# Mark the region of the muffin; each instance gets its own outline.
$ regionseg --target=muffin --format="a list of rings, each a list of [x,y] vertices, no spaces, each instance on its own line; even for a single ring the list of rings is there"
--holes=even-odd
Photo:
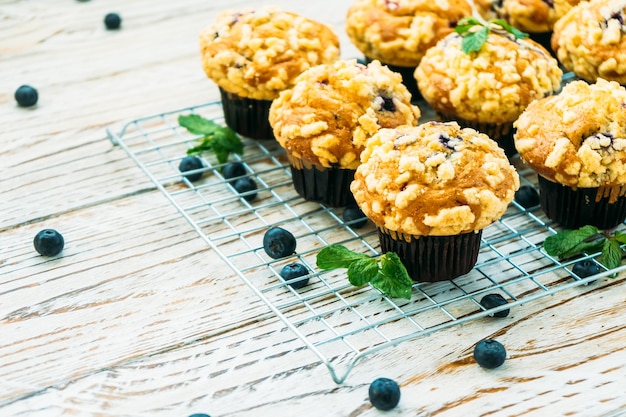
[[[491,22],[484,44],[475,51],[464,51],[463,43],[465,36],[472,36],[477,30],[485,30],[482,25],[476,25],[463,34],[453,32],[428,51],[416,69],[415,74],[419,88],[425,100],[435,111],[441,121],[457,121],[461,126],[473,128],[487,135],[498,143],[510,158],[516,153],[512,138],[514,122],[531,101],[553,94],[560,89],[562,73],[557,62],[545,49],[532,40],[522,38],[520,32],[510,33]]]
[[[593,84],[598,78],[614,81],[626,86],[626,0],[593,0],[588,2],[582,2],[572,9],[561,19],[555,25],[552,40],[552,47],[563,67],[581,78]]]
[[[216,22],[201,33],[200,42],[203,68],[209,78],[217,84],[220,91],[226,124],[243,136],[258,139],[274,138],[268,121],[268,114],[271,103],[281,91],[291,87],[299,74],[312,66],[336,61],[340,57],[339,38],[330,28],[320,23],[287,11],[269,7],[261,10],[227,11],[220,14]]]
[[[355,170],[360,163],[360,155],[367,140],[381,128],[394,127],[405,124],[416,125],[420,115],[419,108],[411,104],[411,95],[401,81],[401,76],[375,61],[367,65],[358,64],[356,60],[341,60],[331,64],[321,65],[307,70],[298,77],[293,88],[283,91],[271,105],[269,118],[277,140],[286,151],[290,164],[295,190],[306,200],[317,201],[336,207],[348,205],[354,201],[349,189]]]
[[[500,147],[486,135],[469,128],[462,128],[455,122],[436,122],[432,121],[414,127],[404,126],[393,129],[382,129],[368,141],[365,149],[361,155],[362,163],[357,169],[351,186],[356,202],[364,213],[377,226],[382,253],[393,251],[399,256],[413,280],[417,282],[433,282],[453,279],[469,272],[477,262],[483,229],[502,217],[519,186],[518,174]]]
[[[433,46],[441,39],[452,32],[457,21],[472,14],[472,6],[465,0],[450,0],[443,2],[424,0],[355,0],[348,11],[346,18],[346,31],[351,41],[364,55],[368,61],[377,60],[403,75],[403,81],[415,99],[419,98],[419,93],[413,73],[427,49]]]
[[[610,229],[620,224],[626,217],[626,106],[626,89],[615,82],[599,79],[594,85],[581,80],[568,83],[558,95],[535,101],[525,110],[516,122],[515,144],[523,161],[538,174],[541,206],[547,217],[567,229],[575,229],[589,224],[602,229]]]
[[[520,30],[529,34],[531,38],[542,45],[554,55],[550,42],[555,23],[569,11],[573,7],[580,2],[584,0],[473,0],[479,14],[486,20],[495,19],[502,19]]]

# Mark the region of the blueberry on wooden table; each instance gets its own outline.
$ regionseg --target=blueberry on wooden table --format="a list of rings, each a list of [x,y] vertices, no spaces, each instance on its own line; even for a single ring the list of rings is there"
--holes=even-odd
[[[282,279],[286,281],[288,285],[295,289],[299,289],[302,288],[308,284],[309,280],[308,276],[309,272],[308,268],[304,265],[300,263],[295,262],[284,266],[281,270],[280,275]],[[305,276],[307,278],[300,278]]]
[[[203,168],[203,164],[200,158],[193,156],[185,156],[181,161],[178,168],[181,173],[198,170]],[[199,171],[184,175],[185,178],[191,182],[197,181],[202,177],[203,173],[202,171]]]
[[[105,15],[104,22],[106,28],[110,30],[115,30],[120,28],[121,24],[121,18],[119,14],[115,13],[109,13]]]
[[[601,272],[600,268],[596,263],[589,259],[587,259],[576,262],[573,267],[571,271],[581,278],[586,278],[597,274]]]
[[[292,233],[280,227],[272,227],[265,232],[263,239],[263,247],[268,256],[277,259],[293,254],[296,248],[296,240]]]
[[[237,178],[233,184],[233,188],[240,194],[241,194],[244,199],[249,202],[253,201],[257,195],[257,185],[253,178],[247,177]]]
[[[537,206],[540,202],[540,198],[538,193],[536,189],[532,186],[524,185],[519,188],[515,193],[514,198],[516,202],[526,209]]]
[[[345,206],[343,213],[343,218],[344,222],[350,225],[351,227],[356,229],[364,227],[367,223],[367,218],[357,205],[353,205]]]
[[[238,161],[234,161],[236,162],[231,162],[225,165],[222,169],[222,175],[225,180],[229,180],[230,184],[234,184],[234,183],[238,177],[242,177],[247,174],[246,169],[243,163]]]
[[[501,294],[495,293],[485,295],[480,301],[480,304],[487,310],[505,305],[507,304],[507,301]],[[494,317],[505,317],[509,315],[510,309],[504,309],[499,311],[491,314]]]
[[[210,415],[203,413],[195,413],[189,416],[187,417],[211,417]]]
[[[44,256],[54,256],[58,254],[63,250],[64,246],[64,239],[62,235],[57,231],[53,229],[43,229],[37,233],[33,241],[34,246],[36,251],[40,254]]]
[[[483,368],[492,369],[496,368],[502,365],[506,358],[506,348],[499,342],[492,339],[484,339],[476,344],[473,353],[475,361]]]
[[[14,92],[14,97],[20,107],[29,107],[33,106],[37,103],[38,99],[38,93],[36,89],[29,85],[22,85]]]
[[[387,378],[377,378],[370,384],[368,392],[371,404],[377,409],[385,411],[395,408],[399,402],[401,393],[398,385],[394,380]]]

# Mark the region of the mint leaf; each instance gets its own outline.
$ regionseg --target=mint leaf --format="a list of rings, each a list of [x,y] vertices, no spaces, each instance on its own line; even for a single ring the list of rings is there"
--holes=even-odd
[[[397,254],[391,252],[387,252],[380,257],[381,267],[380,271],[370,283],[374,287],[378,289],[383,293],[391,297],[409,299],[411,298],[412,288],[413,282]]]
[[[487,40],[489,32],[501,32],[505,31],[513,35],[517,39],[524,39],[529,35],[512,26],[504,20],[500,19],[491,19],[485,24],[479,20],[473,17],[467,17],[459,20],[454,30],[463,37],[461,46],[464,53],[468,54],[471,52],[479,51]],[[481,29],[472,29],[478,25]]]
[[[523,32],[512,26],[507,22],[505,20],[499,19],[493,19],[489,21],[498,25],[505,29],[508,32],[514,35],[515,39],[524,39],[528,37],[529,36],[527,33]]]
[[[543,244],[544,248],[549,255],[554,256],[561,257],[565,255],[571,256],[577,253],[572,253],[572,250],[589,238],[590,238],[599,233],[599,230],[593,226],[585,226],[574,230],[565,230],[546,238]]]
[[[352,262],[348,267],[347,274],[349,281],[352,285],[359,287],[365,285],[373,279],[377,274],[379,269],[377,260],[373,258],[366,259],[359,259]]]
[[[178,120],[179,125],[186,128],[190,133],[200,135],[211,135],[217,131],[224,128],[212,120],[210,120],[205,118],[201,116],[194,114],[190,114],[188,115],[179,115]]]
[[[464,53],[469,54],[470,52],[479,51],[487,39],[489,30],[487,27],[482,27],[479,31],[471,32],[464,36],[462,42],[462,49]]]
[[[606,239],[603,246],[601,256],[601,263],[608,269],[612,269],[616,268],[621,265],[622,254],[622,250],[620,246],[620,242],[614,239]]]
[[[188,149],[186,154],[191,155],[200,154],[204,152],[214,152],[219,163],[223,164],[227,162],[228,158],[231,153],[243,154],[243,144],[240,138],[232,128],[228,127],[222,126],[211,120],[195,114],[179,115],[178,120],[179,124],[193,134],[204,135],[199,144]]]
[[[626,233],[621,232],[619,231],[615,231],[614,236],[615,240],[622,244],[626,244]]]
[[[363,259],[372,259],[371,257],[365,254],[354,252],[341,245],[331,245],[323,248],[318,254],[316,260],[317,265],[320,269],[327,270],[339,268],[349,268],[352,262]]]
[[[471,28],[478,25],[482,26],[482,24],[477,18],[469,16],[470,17],[461,18],[463,19],[459,20],[455,28],[455,32],[462,35],[466,33]]]

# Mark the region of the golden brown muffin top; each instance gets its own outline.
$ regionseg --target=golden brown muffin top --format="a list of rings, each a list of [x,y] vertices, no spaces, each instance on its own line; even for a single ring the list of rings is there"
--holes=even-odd
[[[469,128],[461,129],[456,122],[428,122],[415,127],[404,126],[394,129],[382,129],[367,142],[367,146],[361,156],[362,164],[357,168],[351,190],[359,207],[377,226],[405,234],[417,236],[433,235],[438,236],[453,235],[481,230],[501,217],[514,197],[514,193],[519,187],[519,177],[502,150],[490,137]]]
[[[358,63],[354,60],[342,60],[311,68],[298,77],[293,88],[283,91],[271,105],[269,119],[277,140],[291,155],[318,166],[355,169],[360,162],[359,156],[368,138],[383,127],[394,127],[405,124],[416,125],[420,114],[419,108],[411,104],[411,95],[402,83],[401,75],[374,61],[366,66]]]
[[[203,67],[208,77],[228,92],[252,99],[271,100],[277,97],[279,92],[292,86],[297,75],[315,65],[333,62],[339,58],[339,38],[328,26],[290,12],[282,11],[274,6],[259,10],[225,11],[219,15],[216,22],[201,33],[200,40]]]
[[[563,16],[574,6],[580,2],[586,0],[473,0],[479,14],[486,20],[497,18],[502,19],[521,30],[530,33],[543,33],[552,31],[555,22]]]
[[[366,57],[379,60],[385,64],[406,67],[415,67],[419,62],[427,49],[435,45],[437,41],[453,31],[457,21],[464,17],[472,15],[472,6],[465,0],[355,0],[348,10],[346,20],[346,32],[353,43]]]
[[[516,147],[522,159],[540,175],[555,182],[572,187],[591,188],[626,184],[626,89],[615,82],[600,79],[593,85],[581,80],[568,83],[558,95],[533,102],[514,124],[517,130],[514,138]]]
[[[453,32],[428,51],[416,69],[415,76],[420,91],[424,98],[436,111],[457,116],[463,119],[485,123],[506,123],[513,122],[532,100],[552,94],[560,89],[562,72],[556,60],[540,45],[529,39],[516,39],[507,33],[489,32],[487,40],[478,51],[466,53],[462,50],[463,36]]]
[[[565,68],[573,72],[581,78],[593,83],[599,78],[616,81],[626,86],[626,0],[594,0],[587,2],[583,2],[574,7],[561,19],[555,25],[551,45],[559,60]]]

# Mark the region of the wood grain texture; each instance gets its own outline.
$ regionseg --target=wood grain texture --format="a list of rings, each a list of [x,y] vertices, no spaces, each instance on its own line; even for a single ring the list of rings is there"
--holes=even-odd
[[[217,256],[121,149],[106,137],[106,128],[118,129],[131,119],[219,99],[217,88],[204,76],[199,61],[197,35],[223,9],[266,4],[255,0],[100,1],[50,0],[0,0],[0,281],[0,416],[77,416],[186,416],[198,411],[217,416],[359,416],[626,416],[624,385],[626,378],[626,294],[623,274],[517,306],[506,319],[482,318],[373,353],[358,362],[343,385],[334,383],[326,367]],[[341,38],[343,58],[357,57],[342,27],[349,1],[297,2],[282,0],[273,3],[331,25]],[[367,398],[368,383],[383,375],[399,382],[403,394],[398,408],[384,414],[373,408]],[[509,356],[503,367],[488,371],[477,366],[471,357],[474,344],[490,336],[504,343]],[[47,226],[61,231],[67,243],[61,257],[47,258],[36,255],[31,242],[37,231]],[[36,86],[41,98],[35,108],[18,108],[12,94],[21,83]],[[102,18],[113,10],[123,18],[121,31],[105,31]],[[351,352],[339,351],[330,358],[340,368],[350,362]],[[351,325],[340,309],[332,315],[343,328]],[[282,293],[275,301],[288,303],[289,297]],[[267,216],[285,216],[279,209]],[[213,231],[221,233],[223,225],[215,225]],[[367,307],[375,310],[378,301],[374,300]]]

